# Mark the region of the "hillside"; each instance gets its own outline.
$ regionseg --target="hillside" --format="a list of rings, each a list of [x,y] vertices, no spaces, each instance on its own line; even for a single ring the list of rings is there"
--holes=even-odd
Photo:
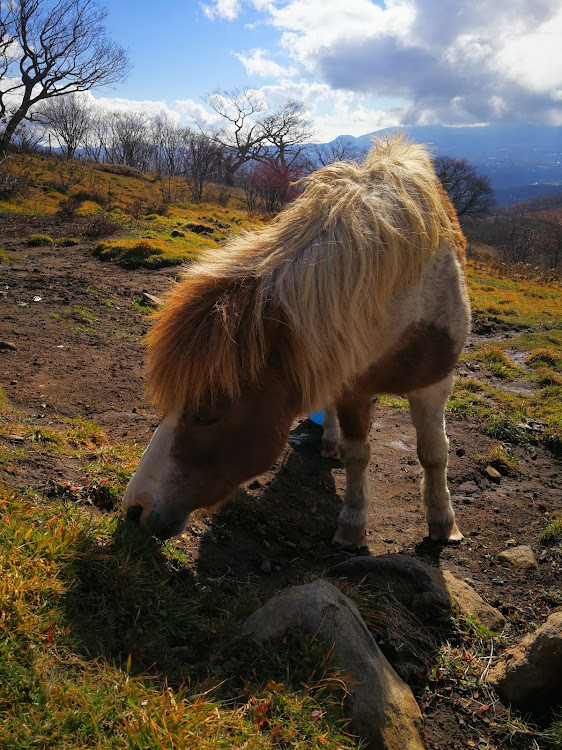
[[[396,597],[332,575],[330,580],[353,599],[387,659],[409,684],[422,711],[429,749],[436,750],[553,750],[560,747],[562,718],[548,707],[533,714],[504,707],[484,677],[490,665],[562,606],[562,376],[562,296],[560,284],[527,268],[471,263],[466,268],[474,328],[457,368],[455,387],[448,406],[449,484],[465,540],[457,546],[429,543],[420,502],[414,432],[404,398],[380,398],[371,427],[370,508],[366,546],[348,552],[330,545],[345,485],[342,462],[319,457],[321,429],[304,418],[295,424],[283,454],[265,474],[245,484],[232,501],[213,514],[196,513],[184,535],[164,543],[146,538],[122,517],[121,496],[159,419],[145,396],[144,337],[151,324],[151,295],[162,296],[175,282],[180,266],[207,246],[219,247],[234,231],[263,225],[265,218],[244,211],[236,195],[225,205],[188,203],[178,182],[170,201],[162,200],[162,184],[152,177],[112,174],[81,165],[80,181],[65,189],[47,160],[28,160],[22,168],[29,181],[24,195],[0,202],[0,507],[0,571],[3,637],[0,647],[0,747],[190,750],[292,748],[351,750],[360,746],[346,722],[345,700],[351,686],[334,660],[314,639],[295,637],[263,648],[238,639],[241,623],[277,590],[325,576],[336,562],[401,552],[465,580],[506,619],[504,628],[494,633],[452,605],[441,618],[413,614]],[[497,554],[527,544],[538,561],[532,572],[504,566]]]
[[[411,126],[400,129],[416,141],[431,145],[436,155],[466,158],[479,172],[489,177],[499,205],[510,205],[515,202],[557,191],[562,184],[562,127],[540,126],[527,124],[511,125],[493,125],[478,127]],[[396,129],[384,129],[355,138],[351,136],[339,136],[360,152],[368,150],[373,137],[393,133]]]

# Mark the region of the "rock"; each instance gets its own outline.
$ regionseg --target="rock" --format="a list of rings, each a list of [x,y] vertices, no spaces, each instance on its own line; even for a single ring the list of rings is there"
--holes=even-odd
[[[485,469],[485,473],[490,480],[495,483],[500,483],[502,476],[499,471],[492,466],[488,464]]]
[[[214,228],[206,225],[195,223],[189,223],[185,225],[185,229],[191,232],[199,234],[213,234]]]
[[[503,551],[497,555],[497,559],[501,564],[508,565],[521,571],[528,572],[539,572],[539,566],[533,551],[529,545],[520,545]]]
[[[0,351],[4,351],[8,350],[17,351],[17,347],[16,344],[10,341],[2,340],[0,340]]]
[[[155,307],[161,307],[164,303],[162,299],[154,295],[148,293],[143,291],[142,296],[142,301],[144,305]]]
[[[477,483],[473,481],[467,481],[458,486],[456,490],[455,497],[457,493],[468,495],[478,493],[480,489]]]
[[[261,564],[260,566],[260,570],[264,573],[268,574],[272,572],[272,568],[271,564],[268,560],[264,560]]]
[[[242,634],[254,637],[259,642],[281,638],[292,629],[301,629],[319,639],[333,655],[350,678],[347,685],[352,724],[355,732],[367,739],[369,750],[421,750],[425,749],[421,715],[410,688],[401,680],[384,657],[364,623],[355,604],[329,582],[319,579],[310,584],[289,588],[274,597],[247,619],[242,628]]]
[[[367,577],[369,585],[381,590],[390,590],[395,598],[409,610],[418,615],[429,612],[433,609],[450,609],[452,602],[456,604],[463,614],[474,617],[491,631],[499,631],[504,627],[505,620],[501,613],[483,600],[473,588],[450,573],[431,566],[419,560],[399,553],[375,557],[353,558],[335,566],[329,571],[329,575],[336,575],[348,578]]]
[[[175,229],[171,232],[171,237],[185,237],[185,233],[179,230]]]
[[[373,557],[357,557],[346,560],[332,567],[328,572],[329,576],[353,579],[368,577],[368,586],[381,591],[389,591],[405,607],[416,614],[430,612],[435,609],[450,608],[451,600],[443,581],[440,571],[415,558],[399,553],[392,553]]]
[[[509,703],[526,710],[559,704],[562,699],[562,611],[551,615],[543,626],[523,639],[515,648],[505,653],[489,672],[488,679],[497,691],[504,703]]]
[[[499,611],[484,601],[480,595],[467,583],[457,578],[448,571],[443,571],[443,575],[446,587],[451,597],[464,615],[475,618],[490,631],[497,632],[501,631],[505,624],[505,619]]]

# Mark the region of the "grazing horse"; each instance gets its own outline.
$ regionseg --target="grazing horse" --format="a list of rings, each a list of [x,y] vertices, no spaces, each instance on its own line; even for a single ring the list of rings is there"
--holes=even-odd
[[[469,330],[470,316],[461,263],[465,242],[453,208],[437,179],[426,149],[400,137],[376,142],[363,163],[336,163],[319,169],[306,179],[303,193],[263,229],[237,237],[222,248],[210,251],[187,270],[184,280],[172,290],[148,337],[148,384],[152,399],[164,416],[124,494],[127,516],[163,540],[183,532],[191,510],[223,502],[240,483],[266,470],[283,451],[294,418],[328,405],[323,448],[330,454],[339,445],[346,473],[346,488],[334,541],[347,546],[363,542],[369,506],[369,432],[374,394],[407,394],[417,435],[417,452],[423,471],[421,494],[431,539],[461,540],[446,481],[448,445],[444,427],[444,407],[452,386],[452,372]]]

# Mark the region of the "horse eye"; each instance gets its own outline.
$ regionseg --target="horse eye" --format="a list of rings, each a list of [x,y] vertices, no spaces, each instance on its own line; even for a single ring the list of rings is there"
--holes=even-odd
[[[197,424],[203,426],[208,426],[216,424],[220,421],[220,417],[215,415],[197,414],[193,416],[193,421]]]

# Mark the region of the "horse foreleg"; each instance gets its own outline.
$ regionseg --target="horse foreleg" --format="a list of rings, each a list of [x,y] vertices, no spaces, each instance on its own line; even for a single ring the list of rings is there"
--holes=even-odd
[[[421,487],[422,504],[425,510],[430,539],[460,541],[463,537],[455,521],[455,514],[451,504],[446,475],[448,455],[448,442],[445,431],[444,408],[452,386],[452,375],[438,383],[426,388],[415,391],[408,394],[412,420],[417,434],[417,453],[423,472]]]
[[[322,449],[321,453],[322,457],[331,458],[335,458],[339,457],[340,430],[336,411],[334,407],[325,408],[323,424]]]
[[[357,403],[338,405],[337,412],[342,434],[340,449],[346,473],[346,488],[344,496],[344,504],[338,519],[338,526],[333,541],[346,546],[360,544],[364,541],[368,512],[370,490],[367,470],[369,462],[370,450],[368,437],[371,421],[372,403],[370,398]]]

